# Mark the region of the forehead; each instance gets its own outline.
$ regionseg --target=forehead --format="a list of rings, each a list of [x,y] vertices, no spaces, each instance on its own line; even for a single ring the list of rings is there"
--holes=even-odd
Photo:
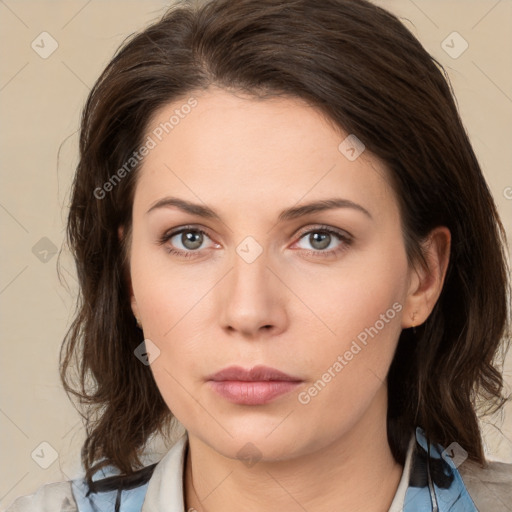
[[[146,131],[146,136],[152,140],[152,148],[144,158],[138,180],[135,202],[145,206],[166,195],[180,196],[196,202],[203,200],[216,209],[244,204],[245,212],[263,213],[280,209],[284,206],[336,196],[342,197],[366,206],[377,215],[396,208],[396,202],[390,186],[385,167],[374,157],[365,151],[355,160],[348,159],[343,144],[348,135],[328,121],[323,114],[300,99],[284,98],[259,99],[218,89],[196,92],[166,105],[154,113]]]

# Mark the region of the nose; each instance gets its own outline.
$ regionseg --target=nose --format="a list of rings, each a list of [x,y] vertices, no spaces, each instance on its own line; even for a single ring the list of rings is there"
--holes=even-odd
[[[287,289],[275,270],[271,269],[265,250],[259,257],[249,263],[237,254],[234,255],[232,268],[219,289],[218,302],[220,310],[219,317],[222,328],[229,333],[238,333],[247,338],[257,339],[271,334],[275,336],[287,328],[288,318],[286,308],[288,299]]]

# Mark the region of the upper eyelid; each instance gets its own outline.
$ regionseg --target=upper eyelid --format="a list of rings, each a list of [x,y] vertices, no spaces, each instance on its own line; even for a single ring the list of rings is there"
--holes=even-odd
[[[318,224],[320,225],[306,227],[298,231],[295,236],[299,236],[301,237],[306,234],[310,232],[319,231],[327,231],[336,234],[341,237],[350,238],[354,238],[352,234],[345,230],[331,226]]]

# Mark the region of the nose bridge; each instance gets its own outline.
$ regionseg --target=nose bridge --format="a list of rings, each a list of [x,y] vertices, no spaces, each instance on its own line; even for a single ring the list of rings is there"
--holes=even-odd
[[[232,269],[228,276],[221,302],[221,311],[220,316],[223,327],[254,334],[263,326],[282,327],[284,316],[282,291],[278,280],[270,269],[269,252],[252,237],[247,237],[237,247],[231,261]]]
[[[269,263],[268,252],[263,250],[259,255],[253,257],[252,248],[244,255],[239,253],[239,248],[237,248],[237,253],[233,258],[233,269],[231,278],[233,287],[233,292],[244,291],[244,289],[258,291],[260,287],[264,292],[262,285],[268,286],[269,275],[269,271],[267,267]],[[245,256],[249,257],[246,260]]]
[[[270,272],[267,267],[269,263],[268,252],[260,246],[256,247],[255,242],[242,242],[236,249],[236,253],[232,259],[233,268],[230,279],[230,296],[239,304],[246,304],[247,310],[256,308],[256,302],[259,302],[260,309],[267,301],[271,300],[272,290],[272,285],[270,282]]]

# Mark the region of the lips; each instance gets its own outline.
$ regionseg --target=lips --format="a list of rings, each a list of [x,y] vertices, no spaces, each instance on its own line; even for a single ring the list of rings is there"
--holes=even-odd
[[[300,382],[300,378],[291,376],[285,373],[273,368],[261,365],[259,365],[249,369],[245,369],[239,366],[230,366],[208,377],[208,380],[219,381],[244,381],[248,382],[259,381],[277,381]]]
[[[233,403],[241,405],[263,405],[297,388],[300,384],[303,381],[297,377],[292,376],[273,368],[260,365],[248,370],[238,366],[232,366],[224,369],[214,374],[208,378],[208,383],[215,392],[224,398]]]

